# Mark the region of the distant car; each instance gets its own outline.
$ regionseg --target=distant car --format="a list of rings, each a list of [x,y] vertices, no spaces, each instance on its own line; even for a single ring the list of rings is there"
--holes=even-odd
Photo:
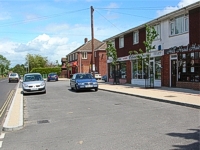
[[[70,86],[72,90],[78,91],[84,89],[95,89],[93,90],[98,91],[98,83],[96,79],[91,75],[93,74],[87,73],[75,73],[77,74],[73,74],[72,78],[70,80]]]
[[[9,83],[13,81],[15,82],[19,82],[20,78],[19,74],[17,73],[10,73],[9,76]]]
[[[47,79],[47,81],[52,81],[50,80],[57,81],[58,81],[58,77],[57,73],[49,73]]]
[[[105,76],[102,76],[102,80],[106,82],[107,82],[107,75],[103,75]]]
[[[46,84],[44,79],[43,79],[41,74],[39,73],[27,73],[29,74],[25,74],[23,78],[22,84],[23,94],[26,95],[24,94],[35,93],[44,93],[45,95],[46,91]]]
[[[101,74],[97,73],[99,72],[94,72],[94,76],[96,80],[101,80],[102,77]],[[90,73],[93,75],[93,72]]]

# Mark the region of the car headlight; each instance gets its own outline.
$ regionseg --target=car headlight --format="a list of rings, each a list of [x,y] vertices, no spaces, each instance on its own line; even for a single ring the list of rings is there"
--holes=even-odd
[[[45,86],[45,83],[43,82],[39,85],[41,86]]]
[[[97,82],[93,82],[93,84],[99,84]]]
[[[79,85],[84,85],[84,83],[76,83]]]
[[[27,84],[23,84],[24,87],[28,87],[28,85]]]

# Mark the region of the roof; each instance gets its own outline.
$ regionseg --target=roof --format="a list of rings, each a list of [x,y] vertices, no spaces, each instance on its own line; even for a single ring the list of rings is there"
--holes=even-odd
[[[150,25],[153,24],[158,23],[156,22],[164,20],[166,19],[171,17],[169,16],[173,16],[185,11],[190,10],[196,8],[200,6],[200,1],[197,2],[192,4],[177,10],[172,12],[159,17],[155,19],[141,25],[130,29],[120,33],[111,37],[107,39],[103,40],[103,42],[109,41],[124,35],[128,33],[132,32],[145,27],[146,24]]]
[[[92,42],[91,44],[92,40],[91,40],[87,42],[82,45],[73,51],[66,55],[74,54],[72,53],[86,51],[91,51],[92,53]],[[94,39],[94,49],[95,51],[100,50],[105,50],[106,48],[106,43],[104,42],[102,42],[96,39]],[[64,58],[61,59],[64,60]]]

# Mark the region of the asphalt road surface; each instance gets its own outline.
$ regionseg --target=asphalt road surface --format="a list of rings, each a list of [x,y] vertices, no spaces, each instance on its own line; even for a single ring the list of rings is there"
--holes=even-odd
[[[199,150],[199,130],[200,122],[198,109],[159,102],[135,97],[131,96],[113,93],[99,90],[98,92],[91,91],[75,92],[70,90],[69,81],[60,81],[56,82],[47,82],[47,93],[30,95],[24,97],[24,128],[20,130],[11,132],[7,132],[2,140],[3,142],[0,150],[158,150],[181,149]]]

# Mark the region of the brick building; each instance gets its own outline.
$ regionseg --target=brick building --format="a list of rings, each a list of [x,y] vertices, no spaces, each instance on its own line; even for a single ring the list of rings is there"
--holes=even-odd
[[[118,61],[117,68],[120,72],[120,83],[126,83],[137,84],[146,86],[147,85],[159,86],[178,87],[190,88],[200,90],[200,2],[197,2],[190,5],[162,16],[139,26],[133,28],[109,38],[103,42],[111,41],[115,47],[117,51]],[[137,54],[130,55],[128,52],[134,50],[139,51],[140,48],[145,52],[145,47],[142,41],[146,41],[146,24],[154,27],[158,35],[154,41],[153,40],[153,45],[155,45],[155,49],[152,49],[149,53],[144,55],[150,55],[150,61],[148,65],[145,64],[144,61],[138,60]],[[109,62],[113,61],[109,59],[107,60],[108,66],[108,75],[109,81],[113,81],[112,73],[113,69]]]
[[[79,73],[87,73],[92,72],[91,63],[92,65],[92,48],[91,39],[89,42],[86,37],[84,40],[84,44],[79,47],[70,53],[66,55],[66,57],[61,59],[62,67],[61,75],[63,74],[67,74],[64,76],[69,77],[70,77],[70,74]],[[102,42],[96,39],[94,39],[94,54],[95,68],[95,72],[97,72],[101,74],[101,75],[105,75],[107,71],[106,66],[107,66],[106,47],[106,43],[104,42]]]

